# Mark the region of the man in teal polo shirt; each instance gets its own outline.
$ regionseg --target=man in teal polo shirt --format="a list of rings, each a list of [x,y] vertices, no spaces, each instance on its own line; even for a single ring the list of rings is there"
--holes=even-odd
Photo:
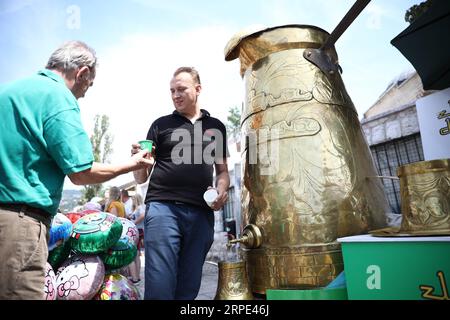
[[[91,143],[81,123],[79,106],[76,99],[82,98],[93,83],[95,76],[97,59],[94,50],[80,41],[71,41],[58,48],[51,56],[45,69],[31,77],[0,86],[0,299],[42,299],[44,291],[44,275],[48,252],[47,242],[51,218],[55,215],[61,199],[64,180],[66,174],[74,184],[78,185],[102,183],[124,173],[151,166],[153,160],[146,159],[149,153],[144,151],[130,158],[128,162],[118,165],[103,164],[94,162]]]

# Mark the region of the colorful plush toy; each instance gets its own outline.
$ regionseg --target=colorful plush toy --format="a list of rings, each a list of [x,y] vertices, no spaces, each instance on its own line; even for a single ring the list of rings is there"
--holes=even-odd
[[[69,241],[65,241],[62,245],[55,247],[53,250],[49,251],[48,259],[47,260],[54,270],[57,270],[65,260],[69,257],[71,250],[71,246]]]
[[[60,300],[90,300],[96,295],[102,285],[105,274],[105,268],[101,259],[95,255],[75,255],[64,262],[64,263],[58,270],[56,279],[57,299]]]
[[[52,267],[48,262],[46,265],[45,279],[44,288],[44,299],[47,300],[56,300],[57,295],[56,286],[56,276],[54,271]]]
[[[131,238],[132,242],[137,246],[139,241],[139,234],[138,229],[135,224],[131,221],[125,218],[119,217],[120,222],[121,221],[123,228],[122,232],[121,237],[122,238],[126,236],[130,238]]]
[[[103,283],[98,293],[95,298],[97,300],[141,300],[141,296],[139,291],[136,287],[132,282],[122,275],[115,273],[113,274],[107,274],[104,279]]]
[[[59,246],[69,239],[72,229],[72,223],[65,215],[61,213],[57,213],[52,220],[52,221],[49,233],[50,234],[48,246],[48,251],[53,250],[55,247]]]
[[[116,270],[128,265],[135,260],[137,253],[137,249],[136,245],[132,241],[130,237],[124,236],[117,241],[117,243],[110,248],[105,252],[99,254],[105,265],[106,270]]]
[[[68,219],[69,217],[69,220],[73,223],[71,224],[75,224],[78,220],[79,219],[86,214],[79,212],[71,212],[66,214],[65,214]]]
[[[112,246],[120,239],[123,229],[122,224],[118,218],[110,213],[102,212],[97,212],[88,214],[79,219],[74,225],[70,241],[72,249],[83,254],[95,254],[104,252]]]

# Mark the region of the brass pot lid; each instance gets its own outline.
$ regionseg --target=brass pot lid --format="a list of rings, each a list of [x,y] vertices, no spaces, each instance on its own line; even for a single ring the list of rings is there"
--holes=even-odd
[[[433,172],[440,171],[450,170],[450,159],[436,159],[438,160],[423,161],[412,163],[398,167],[397,174],[399,177],[417,174],[421,174]]]
[[[264,27],[260,25],[254,25],[246,28],[240,31],[233,36],[229,41],[226,46],[224,50],[225,56],[225,61],[231,61],[239,57],[239,52],[238,48],[240,43],[245,39],[250,37],[254,37],[265,32],[280,28],[306,28],[315,29],[321,32],[325,32],[328,36],[330,34],[328,32],[318,27],[310,25],[292,24],[287,24],[289,25],[284,25],[272,27]]]

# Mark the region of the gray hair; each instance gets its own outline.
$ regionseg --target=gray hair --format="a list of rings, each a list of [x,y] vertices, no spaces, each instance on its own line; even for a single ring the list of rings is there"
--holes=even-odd
[[[95,68],[97,64],[97,60],[95,51],[83,42],[79,41],[70,41],[65,43],[53,52],[48,61],[46,68],[51,70],[55,69],[64,72],[74,70],[81,67],[86,66],[90,68],[91,70]]]

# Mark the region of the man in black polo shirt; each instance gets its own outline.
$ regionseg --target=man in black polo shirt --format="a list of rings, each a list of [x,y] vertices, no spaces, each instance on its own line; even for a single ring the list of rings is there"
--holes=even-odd
[[[176,70],[170,83],[172,98],[176,110],[172,114],[157,119],[150,128],[146,138],[154,141],[154,168],[145,169],[134,172],[136,183],[144,183],[151,176],[145,201],[147,205],[144,234],[145,244],[145,299],[175,299],[192,300],[196,298],[201,284],[202,267],[213,240],[214,230],[214,216],[213,211],[222,208],[228,198],[229,178],[227,165],[226,130],[222,122],[212,117],[206,110],[200,109],[198,100],[201,90],[201,85],[198,73],[194,68],[182,67]],[[213,183],[213,172],[214,168],[216,172],[215,188],[219,194],[210,208],[204,200],[202,195]],[[132,155],[140,151],[139,144],[133,144]]]

